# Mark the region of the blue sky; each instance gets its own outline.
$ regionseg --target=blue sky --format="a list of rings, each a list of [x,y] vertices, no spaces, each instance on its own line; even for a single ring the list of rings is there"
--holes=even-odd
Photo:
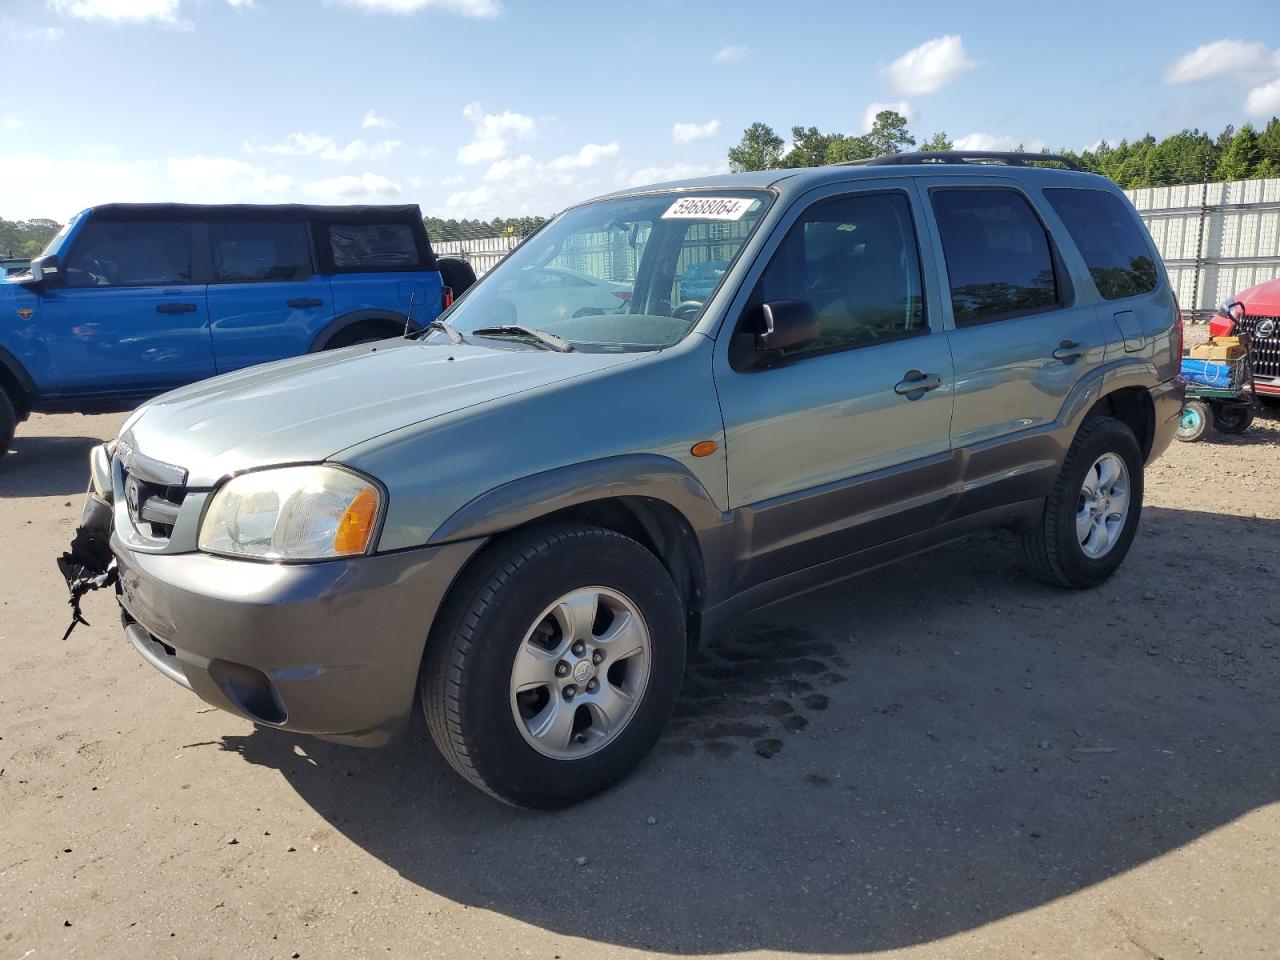
[[[1274,0],[1138,3],[906,3],[626,0],[0,0],[0,59],[9,78],[29,78],[6,89],[0,107],[0,217],[67,216],[88,204],[116,200],[418,202],[426,213],[463,217],[552,213],[570,202],[624,185],[722,170],[727,149],[753,120],[768,122],[785,136],[792,123],[857,133],[875,104],[899,105],[920,139],[941,129],[971,148],[1043,144],[1074,147],[1196,126],[1213,130],[1280,113],[1280,23]]]

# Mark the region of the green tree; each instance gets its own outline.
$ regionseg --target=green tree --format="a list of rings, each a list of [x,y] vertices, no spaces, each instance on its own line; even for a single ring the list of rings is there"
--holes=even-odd
[[[784,142],[769,125],[759,122],[755,122],[745,130],[742,139],[737,146],[730,149],[728,155],[731,169],[736,172],[744,172],[773,169],[781,167]]]
[[[837,134],[832,137],[828,147],[824,163],[833,164],[868,159],[878,154],[867,137]]]
[[[1224,181],[1249,179],[1263,158],[1258,141],[1258,137],[1251,124],[1246,123],[1231,139],[1219,159],[1215,173],[1215,179]]]
[[[1258,146],[1264,161],[1270,159],[1274,165],[1280,165],[1280,118],[1272,117],[1258,137]]]
[[[792,150],[783,158],[782,165],[789,168],[820,166],[827,162],[827,153],[834,136],[822,133],[815,127],[794,126],[791,130],[792,138]]]
[[[915,138],[911,136],[907,128],[907,119],[898,112],[891,110],[882,110],[876,114],[872,127],[866,137],[877,156],[903,152],[905,148],[916,144]]]
[[[40,254],[61,227],[55,220],[36,218],[25,221],[10,221],[0,218],[0,256],[34,257]]]
[[[954,144],[944,131],[939,131],[923,142],[920,146],[921,151],[932,151],[937,152],[946,151],[950,151],[954,149]]]

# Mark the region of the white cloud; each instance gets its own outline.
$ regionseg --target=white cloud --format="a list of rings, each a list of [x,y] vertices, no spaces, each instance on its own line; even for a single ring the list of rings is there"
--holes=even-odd
[[[460,174],[456,174],[446,177],[440,181],[441,186],[448,187],[452,187],[464,185],[466,182],[466,177]]]
[[[0,118],[0,129],[8,131],[15,131],[21,129],[25,126],[25,122],[21,117],[11,115]]]
[[[517,157],[510,159],[499,160],[491,165],[483,178],[487,181],[491,181],[507,179],[513,174],[528,169],[533,166],[533,158],[527,154],[523,154]]]
[[[974,68],[977,64],[968,58],[962,38],[958,35],[945,35],[930,40],[906,52],[882,71],[898,93],[909,95],[922,95],[937,91],[958,77]]]
[[[649,166],[632,171],[619,170],[618,182],[624,186],[636,186],[728,173],[727,161],[714,164],[698,164],[678,162],[674,164]]]
[[[48,6],[58,14],[88,20],[104,20],[117,23],[155,21],[167,23],[176,23],[180,0],[48,0]]]
[[[229,6],[235,9],[251,9],[256,7],[256,0],[226,0]]]
[[[1048,146],[1043,140],[1035,139],[1025,141],[1009,135],[996,135],[979,132],[975,132],[958,138],[953,141],[954,149],[964,151],[1013,151],[1021,144],[1026,152],[1031,153],[1041,152]]]
[[[550,162],[549,168],[555,170],[565,170],[579,168],[588,168],[596,166],[601,160],[617,155],[620,148],[618,142],[614,141],[607,144],[588,143],[582,146],[576,154],[569,154],[558,157]]]
[[[65,31],[61,27],[45,26],[36,26],[18,23],[6,17],[0,19],[0,35],[25,41],[39,41],[54,42],[61,39],[65,35]]]
[[[237,159],[193,156],[181,158],[169,158],[166,162],[166,172],[169,180],[185,193],[199,194],[207,198],[204,202],[226,202],[247,197],[282,194],[293,186],[293,178],[283,174],[272,174]]]
[[[1186,53],[1167,68],[1164,79],[1168,84],[1180,84],[1222,76],[1237,78],[1249,82],[1269,73],[1280,72],[1280,51],[1271,52],[1263,43],[1229,39],[1221,39],[1204,44]]]
[[[449,196],[444,203],[447,211],[474,212],[483,210],[492,202],[494,194],[490,188],[482,186],[471,190],[457,192]]]
[[[456,158],[459,163],[470,165],[496,160],[505,155],[508,147],[508,137],[526,139],[534,135],[536,124],[532,117],[510,111],[494,114],[486,113],[478,102],[464,106],[463,115],[473,126],[472,141],[459,148]]]
[[[864,111],[859,132],[864,134],[870,131],[878,113],[888,110],[897,112],[908,120],[912,119],[914,112],[910,104],[904,101],[886,103],[882,102],[875,102],[868,104]]]
[[[362,123],[362,129],[386,129],[392,126],[389,120],[378,115],[374,110],[370,109],[363,118]]]
[[[428,9],[435,9],[477,19],[490,19],[500,15],[503,8],[499,0],[330,0],[341,4],[369,11],[405,15]]]
[[[713,119],[702,124],[694,123],[675,123],[672,129],[672,138],[675,143],[688,143],[713,137],[719,132],[721,125],[719,119]]]
[[[344,163],[365,159],[372,160],[384,159],[403,144],[397,140],[386,140],[371,144],[359,139],[350,142],[344,145],[337,144],[332,138],[312,133],[291,133],[282,143],[262,146],[247,143],[243,146],[247,152],[289,156],[315,156],[322,160]]]
[[[367,172],[360,175],[347,175],[323,179],[305,185],[304,192],[313,198],[345,202],[355,200],[391,199],[399,196],[402,192],[402,186],[381,175]]]
[[[750,47],[743,45],[729,45],[721,48],[716,52],[712,58],[712,63],[722,64],[739,62],[744,60],[750,55]]]
[[[1250,114],[1264,119],[1280,113],[1280,77],[1268,83],[1251,89],[1246,97],[1245,110]]]

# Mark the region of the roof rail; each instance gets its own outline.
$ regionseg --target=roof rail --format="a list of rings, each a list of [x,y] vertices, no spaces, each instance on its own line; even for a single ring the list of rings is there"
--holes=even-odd
[[[846,165],[861,165],[870,166],[926,164],[934,163],[949,164],[1004,164],[1012,166],[1028,166],[1034,163],[1046,162],[1056,162],[1073,171],[1085,172],[1077,161],[1059,154],[1004,151],[953,151],[927,151],[893,154],[862,160],[848,161]]]

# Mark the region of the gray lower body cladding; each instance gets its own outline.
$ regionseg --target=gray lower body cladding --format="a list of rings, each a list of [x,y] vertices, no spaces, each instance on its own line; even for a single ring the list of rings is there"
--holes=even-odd
[[[264,724],[357,745],[380,746],[405,730],[412,708],[422,654],[433,619],[456,574],[484,541],[474,540],[378,556],[310,564],[274,565],[222,559],[202,554],[152,555],[131,551],[113,538],[112,546],[119,568],[118,592],[127,635],[137,651],[157,669],[213,705]]]

